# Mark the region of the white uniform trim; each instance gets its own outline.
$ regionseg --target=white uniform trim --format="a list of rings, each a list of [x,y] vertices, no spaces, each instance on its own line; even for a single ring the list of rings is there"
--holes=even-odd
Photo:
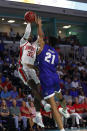
[[[29,22],[26,27],[24,35],[20,41],[20,47],[25,45],[26,42],[28,42],[28,39],[30,35],[31,31],[31,24]]]
[[[56,93],[60,93],[61,92],[61,88],[59,91],[55,91]]]
[[[50,98],[56,94],[54,93],[53,93],[49,95],[43,98],[45,99],[45,100]],[[61,88],[59,91],[55,91],[55,92],[60,93],[61,92]]]
[[[45,97],[44,98],[45,100],[50,98],[56,94],[54,93]]]

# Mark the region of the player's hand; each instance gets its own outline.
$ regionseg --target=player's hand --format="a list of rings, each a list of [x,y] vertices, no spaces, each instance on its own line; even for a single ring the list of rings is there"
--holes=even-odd
[[[35,23],[38,24],[38,18],[36,14],[35,15]]]
[[[42,25],[42,21],[40,17],[38,17],[38,25]]]
[[[35,14],[35,23],[38,25],[42,25],[42,21],[40,17],[37,17]]]

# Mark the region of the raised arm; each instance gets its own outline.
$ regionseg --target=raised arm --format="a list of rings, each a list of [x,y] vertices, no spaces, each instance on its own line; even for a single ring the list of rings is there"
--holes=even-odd
[[[21,43],[23,45],[28,39],[30,35],[31,31],[31,25],[32,24],[28,23],[27,24],[24,35],[20,41],[20,45]]]
[[[36,22],[38,26],[38,34],[39,38],[38,39],[39,47],[38,54],[40,54],[43,49],[45,43],[43,39],[44,35],[42,28],[42,21],[38,16],[37,21],[38,22]]]
[[[43,39],[44,35],[42,28],[42,21],[38,16],[37,20],[38,30],[38,36]]]

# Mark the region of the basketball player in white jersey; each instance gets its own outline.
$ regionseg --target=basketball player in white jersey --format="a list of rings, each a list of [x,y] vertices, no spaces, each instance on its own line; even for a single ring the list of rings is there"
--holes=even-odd
[[[27,24],[24,35],[20,41],[20,52],[19,65],[18,70],[20,78],[21,78],[25,85],[29,86],[32,89],[33,93],[33,94],[36,98],[39,106],[40,101],[41,103],[42,97],[40,92],[38,92],[39,85],[40,87],[40,82],[38,78],[35,70],[33,69],[35,68],[34,63],[36,58],[36,54],[39,49],[38,39],[34,42],[29,42],[29,41],[31,38],[30,33],[31,35],[31,23],[27,23]],[[42,27],[41,27],[42,25],[41,20],[38,18],[36,18],[36,23],[38,27],[38,33],[39,37],[38,35],[39,38],[42,37],[43,33],[42,35]],[[49,104],[47,104],[44,100],[42,103],[44,106],[45,108],[46,106],[45,110],[48,111],[50,107]],[[43,123],[41,122],[42,127],[44,127]],[[41,117],[40,114],[39,116]]]
[[[34,41],[36,42],[31,43],[28,41],[30,36],[31,30],[31,24],[29,23],[27,23],[27,25],[24,36],[22,38],[20,41],[20,54],[19,63],[20,67],[18,69],[20,76],[23,81],[25,85],[28,85],[29,80],[33,79],[37,85],[38,84],[40,83],[40,82],[38,78],[34,69],[31,69],[31,66],[33,66],[36,58],[36,53],[38,45],[38,40]]]

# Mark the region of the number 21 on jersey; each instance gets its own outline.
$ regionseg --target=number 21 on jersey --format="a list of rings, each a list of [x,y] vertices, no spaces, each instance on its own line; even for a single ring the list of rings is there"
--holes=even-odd
[[[47,52],[45,57],[45,61],[49,63],[54,64],[55,59],[55,55],[50,53],[51,52]]]

